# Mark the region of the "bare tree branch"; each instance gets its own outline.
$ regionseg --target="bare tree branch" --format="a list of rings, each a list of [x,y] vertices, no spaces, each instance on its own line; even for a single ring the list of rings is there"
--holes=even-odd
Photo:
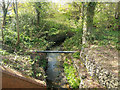
[[[48,22],[44,23],[43,27],[41,29],[38,33],[37,36],[35,33],[34,36],[40,37],[43,33],[41,32],[44,28],[47,23]]]
[[[0,6],[3,7],[1,3],[0,2]]]
[[[15,4],[13,1],[13,5],[12,3],[14,12],[16,15],[16,11]]]
[[[2,5],[3,12],[5,9],[5,1],[3,0],[2,1],[3,7]]]
[[[8,0],[6,9],[8,9],[8,8],[10,4],[9,0]]]

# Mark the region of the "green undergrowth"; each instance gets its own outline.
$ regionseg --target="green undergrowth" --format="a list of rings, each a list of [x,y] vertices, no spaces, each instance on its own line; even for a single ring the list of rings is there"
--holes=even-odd
[[[64,62],[63,67],[64,65],[64,70],[67,80],[72,88],[79,88],[80,80],[78,76],[77,77],[77,72],[75,68],[74,69],[73,64],[71,60],[66,58],[66,60]]]
[[[120,44],[119,46],[120,41],[119,40],[120,32],[119,31],[109,30],[111,29],[107,29],[103,28],[106,29],[104,31],[97,29],[96,28],[96,32],[93,34],[94,40],[90,43],[100,46],[110,46],[115,48],[119,50],[120,50]]]
[[[34,58],[34,62],[37,62],[38,60],[39,67],[42,67],[45,71],[47,64],[47,60],[45,60],[45,58],[46,57],[42,58],[38,55]]]
[[[5,50],[0,49],[0,55],[4,55],[2,56],[6,55],[9,55],[10,53]]]
[[[20,35],[20,40],[18,45],[16,46],[17,38],[17,34],[15,30],[9,29],[6,28],[4,31],[5,35],[4,36],[4,45],[5,43],[4,50],[5,48],[8,52],[12,52],[13,53],[16,47],[17,53],[18,52],[23,52],[21,51],[25,52],[23,51],[34,48],[44,50],[51,44],[46,40],[45,41],[45,37],[38,38],[36,33],[34,31],[33,36],[35,33],[36,37],[33,37],[26,34],[28,34],[27,30],[25,33],[21,32]],[[36,32],[38,33],[37,29]],[[30,28],[31,27],[27,28],[30,29]],[[7,46],[9,47],[6,47]]]
[[[43,59],[45,58],[40,59],[40,56],[36,55],[34,59],[33,58],[32,60],[30,55],[22,55],[12,54],[4,50],[1,50],[0,48],[0,53],[2,56],[2,66],[8,67],[15,70],[20,72],[26,77],[31,77],[36,78],[36,77],[41,80],[45,80],[43,79],[46,78],[45,74],[42,73],[44,73],[43,70],[45,70],[45,69],[47,65],[47,60]],[[36,61],[37,63],[38,61],[38,67],[37,65]],[[34,70],[36,73],[35,75]],[[35,71],[34,69],[32,68],[35,68]]]
[[[32,59],[31,60],[31,64],[33,73],[32,74],[33,77],[41,80],[41,79],[45,79],[46,78],[45,73],[46,72],[44,72],[47,66],[47,61],[43,56],[42,58],[38,55],[37,55]]]
[[[77,50],[81,50],[82,43],[81,45],[82,39],[81,41],[82,35],[82,30],[79,28],[75,30],[78,31],[76,33],[73,37],[69,38],[68,38],[64,41],[63,46],[64,50],[73,51]]]
[[[88,40],[89,44],[91,44],[101,46],[109,46],[114,48],[118,50],[120,50],[120,40],[119,42],[120,31],[108,29],[106,28],[97,28],[94,30],[94,34],[93,32],[90,37],[92,39]],[[77,31],[75,35],[73,37],[69,38],[66,39],[62,45],[63,45],[63,49],[66,50],[74,50],[72,51],[77,50],[81,50],[82,44],[81,45],[82,41],[82,30],[78,28],[79,29],[74,30]],[[102,29],[103,29],[105,30],[103,31]]]
[[[2,65],[16,70],[20,72],[25,75],[27,75],[31,77],[32,77],[32,73],[33,73],[31,65],[31,61],[30,56],[22,56],[11,54],[9,55],[4,55],[2,61]]]
[[[74,53],[73,52],[72,57],[79,59],[80,59],[80,52],[78,51]]]
[[[75,33],[74,28],[73,28],[63,22],[66,22],[63,20],[59,20],[58,17],[54,17],[56,18],[50,18],[44,19],[45,23],[46,21],[47,23],[44,29],[45,29],[48,36],[46,36],[46,38],[49,37],[47,38],[54,36],[58,36],[63,34],[66,38],[66,35],[67,37],[72,36],[70,35]],[[61,17],[60,15],[59,19]],[[61,37],[63,37],[62,35]],[[68,34],[69,35],[67,35],[67,34]]]

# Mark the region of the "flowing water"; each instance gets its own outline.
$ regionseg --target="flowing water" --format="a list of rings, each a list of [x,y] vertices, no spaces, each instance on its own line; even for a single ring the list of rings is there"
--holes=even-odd
[[[67,83],[65,82],[67,82],[64,77],[62,63],[64,62],[60,60],[60,56],[62,56],[58,53],[49,53],[47,54],[48,62],[48,68],[46,72],[47,76],[47,83],[48,87],[52,88],[51,87],[59,88],[63,87],[66,88]],[[60,49],[58,48],[60,47],[54,47],[56,48],[52,49],[54,51],[55,49],[55,51]]]

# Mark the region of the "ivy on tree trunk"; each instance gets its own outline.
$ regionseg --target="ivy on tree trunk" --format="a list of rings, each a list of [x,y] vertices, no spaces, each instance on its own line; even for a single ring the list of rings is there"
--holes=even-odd
[[[95,2],[91,2],[84,4],[83,10],[84,10],[83,14],[82,18],[83,16],[83,23],[82,21],[83,25],[83,33],[82,40],[82,44],[87,44],[88,40],[91,40],[91,36],[93,33],[94,32],[93,27],[93,22],[94,12],[96,4]]]

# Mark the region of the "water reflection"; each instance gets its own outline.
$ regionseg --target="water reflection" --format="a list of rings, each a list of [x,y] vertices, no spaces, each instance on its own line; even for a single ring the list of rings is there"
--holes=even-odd
[[[60,60],[59,62],[58,57],[60,57],[60,54],[58,53],[49,53],[47,54],[48,62],[48,68],[46,74],[47,72],[47,78],[49,87],[54,87],[59,86],[59,81],[56,80],[58,79],[60,72],[61,74],[61,71],[59,67],[60,63]],[[56,50],[55,51],[59,49],[58,47],[57,47],[52,50]]]
[[[57,88],[61,88],[60,90],[62,90],[62,88],[68,88],[69,88],[69,83],[68,85],[66,78],[65,80],[64,69],[63,71],[64,68],[62,66],[63,61],[61,59],[61,55],[58,53],[49,53],[47,54],[48,62],[48,68],[46,74],[47,72],[47,84],[50,89],[52,87]],[[55,51],[60,49],[58,48],[60,47],[57,47],[51,50],[55,50]]]

